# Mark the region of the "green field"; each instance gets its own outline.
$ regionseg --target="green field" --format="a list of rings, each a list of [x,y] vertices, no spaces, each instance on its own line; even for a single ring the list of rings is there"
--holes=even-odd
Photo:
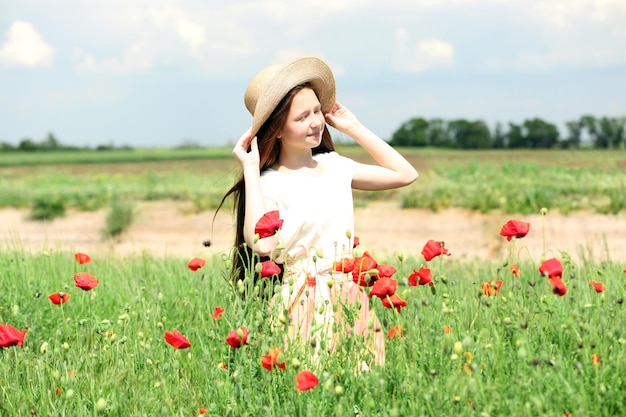
[[[461,207],[484,212],[498,210],[507,213],[535,213],[542,207],[568,212],[586,210],[602,213],[618,213],[626,208],[626,153],[619,151],[578,150],[574,151],[466,151],[423,149],[402,149],[403,153],[420,172],[420,179],[410,186],[399,190],[371,193],[355,192],[356,205],[365,205],[372,199],[396,200],[402,207],[424,207],[435,211],[449,207]],[[233,183],[238,167],[228,148],[210,148],[206,149],[112,151],[96,152],[0,153],[0,207],[31,207],[51,202],[79,210],[95,210],[109,205],[111,201],[120,200],[144,201],[166,199],[192,201],[197,211],[214,209],[225,192]],[[343,146],[338,151],[359,161],[369,162],[370,158],[360,148]]]
[[[284,348],[283,329],[267,302],[254,296],[256,289],[247,278],[248,301],[242,301],[228,274],[228,260],[206,248],[206,265],[194,273],[186,266],[189,259],[137,256],[122,258],[90,252],[93,262],[81,266],[62,248],[34,254],[15,246],[3,246],[0,255],[0,324],[26,331],[23,346],[0,348],[0,417],[35,415],[48,416],[353,416],[625,416],[626,368],[626,265],[603,258],[576,263],[556,247],[545,253],[559,253],[567,292],[563,297],[553,294],[553,286],[538,271],[541,253],[518,259],[524,245],[523,238],[509,242],[497,235],[510,250],[506,259],[459,261],[453,255],[426,262],[418,253],[378,261],[396,266],[397,294],[408,303],[400,312],[385,308],[377,298],[370,299],[386,333],[395,326],[402,325],[403,337],[387,339],[386,365],[357,373],[359,339],[343,338],[340,350],[314,361],[310,349]],[[422,174],[413,186],[390,193],[356,194],[358,205],[377,198],[395,198],[399,205],[439,208],[456,206],[515,213],[548,208],[620,212],[626,181],[626,153],[596,151],[550,152],[402,150]],[[87,156],[71,153],[51,155],[46,163],[27,162],[16,155],[0,154],[0,200],[6,206],[52,208],[51,202],[69,209],[94,210],[124,200],[183,199],[195,202],[197,210],[209,210],[231,184],[237,168],[228,150],[211,150],[196,159],[181,151],[159,160],[119,153],[119,158],[86,162]],[[408,276],[422,265],[432,268],[435,286],[407,287]],[[305,393],[295,389],[297,372],[312,370],[320,384]],[[227,334],[243,326],[249,328],[248,344],[236,350],[226,343]],[[73,275],[85,271],[98,278],[100,285],[88,292],[75,287]],[[279,357],[286,369],[265,370],[259,361],[273,348],[284,349]],[[192,347],[178,350],[164,341],[165,333],[175,329],[187,337]],[[485,295],[485,282],[503,280],[498,294]],[[47,297],[60,291],[71,296],[65,304],[55,305]],[[340,151],[364,162],[368,159],[359,149],[347,147]],[[598,294],[589,283],[601,280],[607,290]],[[220,319],[210,317],[218,306],[225,310]],[[522,276],[513,276],[509,266],[518,264]],[[368,248],[356,247],[356,256]]]

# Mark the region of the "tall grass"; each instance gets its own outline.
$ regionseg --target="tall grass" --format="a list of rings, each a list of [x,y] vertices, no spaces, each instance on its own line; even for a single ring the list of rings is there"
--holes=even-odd
[[[355,416],[355,406],[362,416],[521,415],[625,415],[623,395],[626,390],[626,327],[624,266],[610,262],[576,265],[565,261],[564,279],[570,290],[563,298],[552,294],[546,279],[538,276],[536,263],[521,261],[522,277],[512,277],[501,261],[456,262],[453,257],[437,258],[429,263],[437,277],[434,287],[400,287],[399,292],[409,303],[400,313],[383,308],[377,299],[371,300],[387,332],[392,326],[403,325],[404,337],[387,340],[387,365],[359,374],[351,348],[323,356],[317,366],[307,350],[288,349],[281,355],[288,369],[268,372],[260,366],[260,357],[274,347],[283,348],[282,329],[270,327],[270,310],[264,301],[235,297],[226,277],[226,265],[218,255],[207,256],[207,265],[195,273],[186,268],[187,259],[140,257],[122,259],[93,257],[93,264],[77,265],[70,253],[33,254],[11,248],[0,253],[0,322],[27,329],[24,347],[0,349],[0,415],[7,417],[29,415],[96,415],[98,399],[106,416],[139,416],[158,415],[197,416],[203,407],[209,416],[307,416],[314,415]],[[294,389],[296,372],[311,368],[321,380],[319,386],[303,393]],[[72,274],[87,270],[100,280],[100,285],[88,293],[74,287]],[[245,324],[250,331],[249,344],[235,350],[224,342],[228,333]],[[397,266],[400,284],[424,259],[412,255],[401,262],[397,259],[382,260]],[[164,332],[177,328],[193,345],[187,350],[176,350],[164,341]],[[499,278],[505,281],[498,296],[482,296],[481,283]],[[69,302],[54,306],[46,297],[57,290],[71,294]],[[602,279],[608,290],[598,295],[587,281]],[[227,310],[218,321],[210,316],[217,305]],[[599,365],[592,360],[593,353],[599,355]]]

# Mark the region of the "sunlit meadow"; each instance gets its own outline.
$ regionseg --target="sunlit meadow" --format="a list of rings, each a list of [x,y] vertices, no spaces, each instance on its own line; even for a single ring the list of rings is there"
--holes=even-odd
[[[577,264],[555,246],[533,254],[524,247],[523,230],[509,241],[495,229],[492,234],[509,249],[507,257],[484,260],[456,260],[454,240],[444,242],[450,256],[407,251],[392,258],[375,260],[394,267],[395,299],[407,303],[397,309],[383,306],[385,298],[371,297],[387,338],[386,366],[359,373],[359,338],[344,339],[340,350],[315,360],[310,349],[284,348],[284,320],[256,295],[250,281],[235,286],[228,275],[229,257],[208,247],[202,259],[140,256],[120,258],[89,252],[90,259],[59,249],[30,253],[15,243],[0,250],[0,346],[0,409],[0,416],[361,416],[593,416],[626,415],[626,315],[623,303],[626,293],[624,259],[585,258]],[[617,214],[624,209],[625,157],[619,152],[456,152],[419,149],[405,152],[422,174],[419,182],[398,194],[356,193],[356,204],[367,204],[369,199],[394,199],[406,207],[464,207],[485,212],[496,209],[519,221],[544,206],[564,212],[583,210]],[[115,201],[178,199],[192,201],[198,211],[212,209],[232,180],[232,158],[228,152],[180,153],[180,161],[158,152],[131,154],[51,154],[45,166],[34,156],[0,158],[0,206],[36,207],[39,200],[48,212],[56,201],[62,209],[97,210]],[[368,250],[368,241],[354,248],[355,256],[362,256]],[[364,155],[348,147],[344,152],[358,160]],[[531,224],[530,233],[543,233],[542,224]],[[239,297],[242,287],[248,294],[245,302]],[[436,236],[431,236],[435,248],[441,248]],[[416,241],[414,247],[430,244]]]
[[[358,339],[343,339],[342,349],[313,361],[311,349],[283,349],[283,328],[248,281],[244,286],[232,285],[228,275],[228,258],[208,251],[205,259],[166,259],[143,256],[121,259],[61,252],[27,253],[17,248],[5,248],[0,257],[0,323],[25,332],[24,340],[6,344],[7,333],[0,332],[0,356],[0,416],[75,416],[86,415],[127,416],[292,416],[476,416],[597,416],[625,414],[626,370],[626,314],[624,308],[626,265],[608,261],[576,265],[555,247],[542,254],[530,254],[523,246],[523,232],[513,230],[508,258],[458,263],[454,259],[454,242],[446,242],[441,252],[429,253],[427,247],[440,249],[440,242],[425,242],[423,253],[406,253],[377,262],[394,266],[398,287],[394,295],[407,302],[405,307],[386,308],[377,296],[371,299],[388,337],[386,365],[358,372]],[[297,378],[304,373],[318,379],[304,388]],[[356,256],[365,255],[367,241],[355,248]],[[245,302],[238,296],[242,287],[248,292]],[[563,269],[556,272],[548,261],[555,261]],[[539,234],[541,225],[531,225]],[[558,274],[559,285],[551,279]]]

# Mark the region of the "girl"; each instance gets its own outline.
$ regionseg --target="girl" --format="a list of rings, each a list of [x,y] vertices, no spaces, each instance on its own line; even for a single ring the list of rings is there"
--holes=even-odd
[[[335,100],[335,81],[330,67],[318,57],[304,56],[284,65],[272,65],[255,76],[246,90],[244,103],[253,117],[252,126],[240,137],[232,152],[242,165],[242,176],[225,196],[233,195],[235,199],[236,229],[234,268],[241,276],[245,268],[254,267],[256,256],[272,258],[284,269],[281,291],[273,300],[280,304],[288,322],[288,343],[300,340],[306,345],[334,350],[341,336],[362,337],[376,364],[384,364],[384,335],[380,323],[370,308],[367,294],[349,275],[333,271],[333,262],[352,256],[354,220],[352,189],[369,190],[383,190],[405,186],[416,180],[418,173],[399,153],[359,122],[355,115]],[[358,163],[336,153],[326,123],[353,139],[374,158],[376,165]],[[264,214],[277,209],[283,226],[276,235],[259,239],[255,235],[255,226]],[[346,314],[352,308],[356,315]]]

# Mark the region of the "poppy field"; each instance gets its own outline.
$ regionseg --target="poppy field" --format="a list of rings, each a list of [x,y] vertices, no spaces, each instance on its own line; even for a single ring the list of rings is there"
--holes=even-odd
[[[336,352],[315,351],[311,347],[284,346],[284,326],[290,318],[267,304],[272,285],[254,285],[252,277],[257,272],[269,280],[276,271],[271,264],[259,264],[235,285],[228,276],[229,256],[208,251],[205,256],[186,259],[137,256],[123,259],[59,250],[31,254],[17,248],[6,248],[0,255],[0,416],[44,415],[167,416],[493,416],[593,416],[626,414],[626,313],[624,308],[626,264],[620,261],[575,264],[566,253],[550,247],[543,253],[529,253],[523,245],[526,234],[542,232],[540,224],[525,223],[522,216],[514,216],[493,233],[509,248],[507,257],[499,259],[456,262],[453,241],[442,243],[434,236],[424,242],[420,253],[399,253],[392,259],[374,259],[367,250],[367,241],[354,247],[355,258],[338,260],[333,269],[350,274],[369,298],[383,326],[387,349],[385,365],[362,371],[359,337],[343,337]],[[268,232],[281,228],[277,218]]]

